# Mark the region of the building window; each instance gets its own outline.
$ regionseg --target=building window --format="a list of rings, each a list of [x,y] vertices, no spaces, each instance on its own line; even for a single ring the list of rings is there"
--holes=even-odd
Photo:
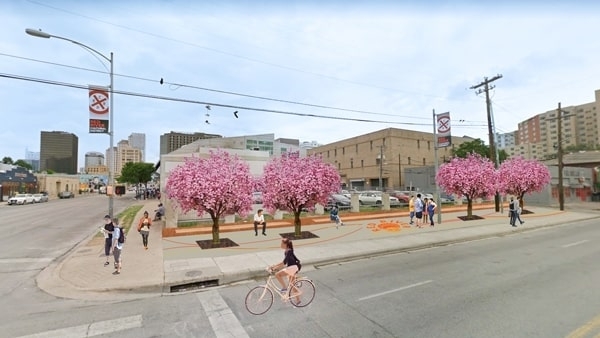
[[[334,149],[334,156],[337,156],[337,149],[338,148]]]
[[[364,167],[364,160],[361,160],[361,167]]]
[[[350,168],[353,168],[353,159],[351,159],[350,162]]]
[[[341,163],[338,163],[338,170],[341,170]]]
[[[330,152],[328,149],[327,154],[328,159],[330,156]]]
[[[385,143],[386,140],[385,137],[382,139],[382,144],[385,146],[386,141]]]
[[[428,150],[432,149],[430,148],[431,142],[429,141],[427,141],[427,146]]]
[[[423,166],[427,165],[426,164],[426,158],[423,158]]]
[[[345,155],[345,147],[342,147],[342,154]]]
[[[355,147],[355,152],[358,153],[358,144],[356,144]]]
[[[420,140],[417,140],[417,149],[420,149]]]
[[[373,150],[373,141],[370,141],[370,150]]]
[[[408,157],[408,165],[411,165],[411,157]]]

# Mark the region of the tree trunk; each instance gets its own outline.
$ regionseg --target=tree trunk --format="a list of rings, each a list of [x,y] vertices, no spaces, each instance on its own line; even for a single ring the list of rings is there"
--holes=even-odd
[[[473,200],[471,198],[467,197],[467,219],[472,219]]]
[[[524,200],[523,198],[525,193],[522,193],[519,197],[519,204],[522,211],[524,207]]]
[[[212,232],[213,244],[220,244],[219,231],[219,218],[211,215],[212,221],[213,219]]]
[[[299,238],[300,236],[301,238],[301,222],[300,218],[301,210],[299,211],[294,211],[294,221],[295,237]]]

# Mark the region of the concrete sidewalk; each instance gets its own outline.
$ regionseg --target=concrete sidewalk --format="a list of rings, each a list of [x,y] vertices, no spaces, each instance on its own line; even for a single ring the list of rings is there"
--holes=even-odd
[[[133,225],[123,251],[124,256],[122,273],[118,276],[112,275],[112,266],[104,267],[103,243],[92,240],[77,247],[63,260],[48,267],[38,276],[38,286],[49,293],[61,297],[83,299],[112,299],[135,298],[196,289],[225,284],[265,276],[264,268],[282,260],[283,254],[279,246],[282,235],[295,231],[288,221],[270,222],[267,227],[267,236],[255,236],[252,224],[225,225],[221,227],[220,238],[230,240],[238,245],[226,248],[201,249],[196,241],[209,240],[213,237],[204,230],[182,230],[177,236],[161,238],[161,227],[158,221],[151,229],[148,251],[143,249],[141,238]],[[325,217],[314,218],[309,221],[303,220],[302,231],[310,232],[315,238],[294,240],[295,253],[303,263],[302,272],[310,271],[313,266],[429,247],[510,234],[600,217],[596,210],[597,204],[591,204],[589,209],[576,208],[576,212],[533,206],[524,208],[534,213],[521,216],[526,223],[517,227],[511,227],[506,213],[496,213],[491,205],[480,206],[473,214],[485,218],[480,220],[462,221],[457,216],[466,216],[466,206],[461,210],[443,208],[442,223],[432,227],[417,228],[408,226],[406,212],[395,212],[384,214],[359,215],[347,214],[344,220],[345,226],[338,228]],[[157,200],[151,200],[144,205],[136,219],[142,216],[143,210],[153,211]],[[124,295],[115,291],[125,291]]]

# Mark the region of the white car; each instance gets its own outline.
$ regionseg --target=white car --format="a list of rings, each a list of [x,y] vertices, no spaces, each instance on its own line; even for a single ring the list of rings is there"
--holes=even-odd
[[[32,194],[18,194],[9,199],[8,202],[9,205],[17,205],[22,204],[20,205],[29,204],[33,204],[34,202],[34,198]]]
[[[40,194],[33,194],[34,202],[35,203],[49,202],[48,201],[48,196],[44,194],[38,193]]]
[[[365,192],[360,194],[359,195],[359,204],[362,205],[382,205],[382,194],[378,192]],[[400,206],[400,202],[399,202],[398,198],[391,196],[390,197],[390,206]]]

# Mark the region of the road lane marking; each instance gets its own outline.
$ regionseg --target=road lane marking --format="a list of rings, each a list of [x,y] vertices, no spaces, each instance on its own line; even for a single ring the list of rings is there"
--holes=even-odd
[[[590,240],[582,240],[580,241],[568,244],[562,245],[562,248],[567,248],[581,244],[588,242]]]
[[[370,299],[378,297],[392,293],[405,290],[411,288],[427,284],[433,282],[433,280],[428,280],[426,281],[425,281],[409,285],[399,288],[391,290],[386,291],[379,293],[363,297],[358,299],[358,301],[361,301]]]
[[[581,338],[587,336],[588,333],[594,329],[598,327],[600,327],[600,315],[599,315],[594,318],[582,326],[570,333],[567,337],[568,338]]]
[[[249,336],[237,318],[219,293],[215,290],[212,291],[202,292],[196,294],[201,303],[217,338],[229,338],[233,337],[240,338],[249,338]]]
[[[19,337],[20,338],[69,338],[92,337],[102,335],[134,328],[138,328],[142,326],[142,315],[132,316],[97,322],[86,325],[82,325],[65,328]]]
[[[53,261],[53,258],[45,257],[41,257],[43,258],[10,258],[0,259],[0,264],[5,264],[24,263],[44,263]]]

